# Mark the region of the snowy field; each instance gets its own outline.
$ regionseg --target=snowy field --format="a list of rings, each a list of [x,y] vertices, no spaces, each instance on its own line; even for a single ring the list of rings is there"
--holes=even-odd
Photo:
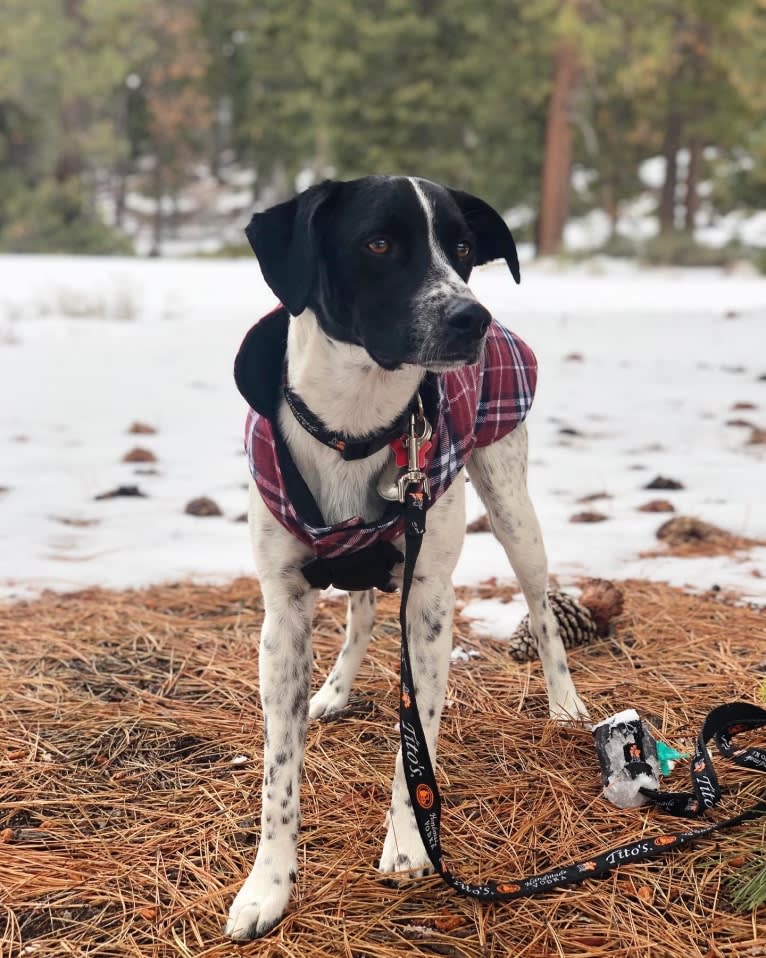
[[[212,581],[253,573],[245,524],[235,521],[246,509],[247,468],[241,441],[245,409],[231,378],[232,361],[245,330],[275,303],[254,261],[136,260],[54,257],[0,257],[0,517],[3,545],[0,555],[0,595],[10,598],[93,585],[127,587],[183,578]],[[648,271],[616,262],[593,263],[562,271],[550,264],[526,266],[520,288],[498,264],[475,272],[473,286],[487,307],[535,348],[541,367],[538,394],[530,420],[530,484],[544,530],[551,568],[563,584],[577,576],[644,577],[704,589],[715,584],[766,604],[766,547],[715,559],[642,558],[640,554],[660,548],[654,532],[668,516],[636,511],[652,498],[671,498],[678,514],[696,516],[743,536],[766,540],[766,445],[748,445],[751,428],[726,424],[736,417],[766,428],[766,279],[711,271]],[[512,577],[503,554],[489,534],[468,535],[456,578],[463,584]],[[478,611],[491,627],[509,629],[516,610],[486,601]],[[213,498],[224,516],[201,518],[184,514],[185,503],[199,495]],[[642,488],[658,474],[683,482],[684,490],[652,492]],[[137,445],[153,451],[156,463],[123,464],[122,457]],[[146,497],[94,499],[119,485],[137,485]],[[588,508],[607,514],[606,522],[574,525],[571,516]],[[128,435],[134,419],[154,425],[155,435]],[[483,510],[469,491],[469,520]],[[599,493],[610,496],[583,505],[578,499]],[[732,411],[736,403],[751,403],[754,409]]]

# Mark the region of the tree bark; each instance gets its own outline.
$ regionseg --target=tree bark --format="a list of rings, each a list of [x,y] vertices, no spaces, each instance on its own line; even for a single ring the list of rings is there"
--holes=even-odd
[[[680,147],[682,125],[681,116],[677,113],[672,111],[667,115],[665,133],[662,152],[665,159],[665,177],[661,193],[659,211],[660,232],[663,236],[672,233],[675,229],[675,211],[677,180],[677,154]]]
[[[153,192],[156,205],[153,218],[152,241],[152,247],[149,253],[150,257],[159,257],[161,253],[164,222],[164,216],[162,207],[163,193],[163,181],[160,163],[161,165],[160,155],[155,155],[155,167],[153,175]]]
[[[84,162],[80,146],[80,138],[83,126],[83,105],[80,97],[72,97],[63,102],[60,109],[61,143],[55,163],[54,175],[57,182],[62,183],[80,176],[84,168]],[[79,29],[81,25],[80,11],[81,0],[64,0],[64,13],[66,18],[76,23]],[[81,46],[79,33],[73,33],[73,49],[69,51],[69,55],[77,56]]]
[[[556,51],[553,88],[548,108],[541,185],[541,199],[538,225],[537,250],[538,255],[552,255],[558,252],[561,244],[569,203],[573,140],[573,131],[570,119],[572,100],[576,88],[578,69],[577,52],[572,42],[566,40]]]
[[[702,161],[702,142],[700,138],[695,136],[689,140],[689,162],[687,174],[685,198],[685,216],[684,227],[686,232],[693,233],[695,225],[696,215],[699,208],[699,202],[698,187],[700,178]]]

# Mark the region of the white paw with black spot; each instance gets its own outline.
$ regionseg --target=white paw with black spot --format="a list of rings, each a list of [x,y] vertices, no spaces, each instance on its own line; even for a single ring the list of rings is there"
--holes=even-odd
[[[434,870],[416,828],[413,820],[413,826],[409,828],[397,829],[398,842],[393,828],[389,828],[384,844],[378,868],[382,874],[398,874],[403,878],[419,878],[432,874]]]
[[[269,867],[261,867],[257,863],[237,895],[230,909],[224,934],[236,941],[244,941],[258,938],[268,933],[283,917],[296,876],[295,869],[280,870]]]

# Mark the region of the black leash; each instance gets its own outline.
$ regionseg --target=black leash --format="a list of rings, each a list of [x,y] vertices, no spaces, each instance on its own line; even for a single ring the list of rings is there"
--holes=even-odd
[[[715,831],[722,831],[766,814],[766,794],[751,808],[731,818],[693,830],[662,834],[652,838],[644,838],[593,856],[587,860],[528,877],[488,881],[481,884],[468,883],[453,875],[446,862],[440,839],[441,800],[418,712],[408,644],[406,609],[426,524],[427,492],[414,475],[404,490],[405,553],[400,612],[401,642],[400,691],[400,728],[402,756],[406,781],[418,829],[431,863],[445,882],[462,895],[490,901],[513,900],[606,874],[621,864],[644,861],[691,843]],[[706,743],[714,738],[721,754],[738,765],[766,773],[766,750],[754,748],[733,748],[732,737],[766,725],[766,710],[745,702],[734,702],[713,709],[705,719],[691,764],[692,793],[664,793],[642,790],[664,812],[685,817],[695,817],[714,806],[722,793]]]

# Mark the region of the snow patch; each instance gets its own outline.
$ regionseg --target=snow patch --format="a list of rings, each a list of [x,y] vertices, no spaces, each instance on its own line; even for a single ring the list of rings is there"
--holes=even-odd
[[[232,382],[232,361],[246,329],[275,304],[254,259],[197,261],[0,256],[0,377],[7,399],[0,406],[0,518],[5,539],[0,561],[0,594],[14,598],[47,588],[130,587],[185,578],[214,582],[254,571],[246,525],[235,521],[247,508],[248,471],[241,447],[245,407]],[[766,290],[764,278],[728,275],[718,270],[646,270],[628,262],[603,259],[565,269],[557,262],[525,264],[523,285],[515,287],[503,263],[476,270],[472,285],[480,299],[534,348],[540,364],[539,389],[530,418],[530,489],[543,529],[551,571],[566,585],[578,576],[641,577],[704,590],[714,586],[742,593],[749,601],[766,604],[766,547],[719,558],[648,557],[660,547],[654,533],[666,516],[637,511],[649,498],[671,498],[678,514],[693,515],[741,535],[766,541],[766,501],[763,496],[765,446],[747,445],[749,430],[726,425],[734,415],[766,427],[766,361],[763,350]],[[455,580],[466,585],[513,576],[505,556],[491,534],[467,535]],[[471,602],[463,611],[491,634],[510,636],[525,611],[522,600]],[[202,494],[216,500],[224,517],[185,516],[184,504]],[[126,464],[120,460],[138,439],[158,457],[154,464]],[[658,473],[682,480],[684,490],[660,494],[642,488]],[[137,484],[147,498],[94,499],[98,494],[125,484]],[[607,514],[607,521],[590,525],[570,523],[573,513],[592,507]],[[133,437],[125,431],[136,418],[156,426],[156,435]],[[468,485],[468,515],[475,519],[484,509]],[[612,497],[584,506],[577,500],[599,491]],[[734,402],[755,403],[753,411],[731,413]],[[60,518],[89,521],[67,525]]]

